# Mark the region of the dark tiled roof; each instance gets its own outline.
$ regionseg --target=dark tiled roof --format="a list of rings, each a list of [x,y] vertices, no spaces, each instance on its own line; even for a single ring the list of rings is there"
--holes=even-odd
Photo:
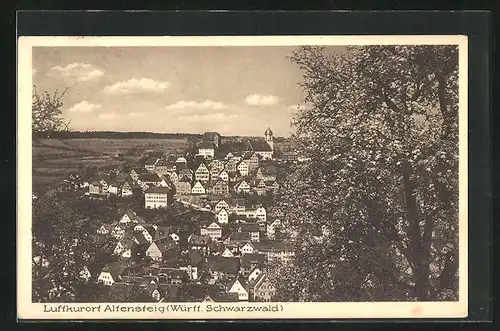
[[[229,274],[236,274],[239,272],[240,262],[239,258],[235,257],[226,257],[216,256],[212,256],[208,258],[208,262],[209,268],[215,271],[217,271]]]
[[[199,148],[202,149],[215,149],[215,144],[213,142],[209,141],[204,141],[200,144]]]
[[[139,175],[139,180],[146,182],[157,182],[161,180],[161,178],[157,175],[159,174],[153,173],[144,173]]]
[[[262,140],[249,140],[248,142],[250,147],[252,151],[267,152],[271,152],[272,150],[268,143],[266,141]]]
[[[117,281],[122,274],[124,273],[127,268],[126,266],[119,262],[115,262],[106,266],[101,270],[104,272],[109,272],[112,276],[115,282],[116,281]]]
[[[159,158],[157,157],[151,157],[147,159],[145,164],[148,165],[153,165],[157,162]]]
[[[167,187],[151,187],[146,190],[145,193],[158,193],[167,194],[171,192],[171,189]]]
[[[239,225],[238,230],[241,232],[259,232],[259,225],[256,223],[241,223],[243,224]]]
[[[250,266],[252,262],[256,262],[260,264],[262,264],[265,262],[266,258],[267,257],[263,254],[253,253],[249,254],[244,254],[241,259],[241,265],[247,267],[249,267]]]
[[[231,241],[250,241],[251,237],[249,233],[247,232],[234,232],[230,234],[229,239]]]

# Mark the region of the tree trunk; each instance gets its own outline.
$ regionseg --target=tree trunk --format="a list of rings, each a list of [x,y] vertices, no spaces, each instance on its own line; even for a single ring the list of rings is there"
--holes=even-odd
[[[409,224],[408,231],[408,235],[410,239],[410,248],[411,256],[407,257],[411,262],[412,260],[415,285],[415,296],[422,301],[427,301],[429,298],[429,290],[430,286],[429,279],[429,250],[424,243],[423,240],[420,229],[417,204],[416,199],[415,184],[411,177],[413,171],[411,166],[405,161],[402,168],[403,180],[403,187],[405,199],[407,219]]]

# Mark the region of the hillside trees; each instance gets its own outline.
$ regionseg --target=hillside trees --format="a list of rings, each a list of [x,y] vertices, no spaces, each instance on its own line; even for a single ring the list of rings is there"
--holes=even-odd
[[[33,243],[32,280],[33,278],[32,293],[33,302],[67,302],[78,300],[76,296],[80,293],[85,293],[86,282],[80,276],[84,267],[89,267],[95,263],[94,258],[99,255],[96,234],[97,229],[95,223],[88,219],[83,219],[68,201],[52,197],[41,196],[33,202],[32,237]]]
[[[299,111],[293,123],[297,130],[301,152],[311,160],[298,166],[282,187],[278,209],[284,213],[284,222],[298,234],[299,248],[295,262],[275,270],[277,289],[276,300],[295,301],[436,300],[456,300],[458,296],[458,49],[454,46],[357,46],[339,54],[327,54],[324,48],[303,47],[290,58],[303,70],[303,88],[310,107]],[[324,241],[321,245],[310,238],[320,229],[324,235]]]
[[[63,102],[62,100],[67,90],[60,92],[56,90],[51,94],[47,91],[40,93],[37,91],[36,86],[33,86],[32,103],[32,130],[33,134],[48,133],[55,131],[67,131],[70,123],[71,122],[64,119],[62,111]]]

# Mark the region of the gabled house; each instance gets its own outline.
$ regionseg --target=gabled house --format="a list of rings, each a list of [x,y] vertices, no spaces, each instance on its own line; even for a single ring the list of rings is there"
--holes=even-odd
[[[155,163],[154,171],[160,176],[164,175],[173,170],[173,164],[167,160],[163,158],[160,158],[156,164]]]
[[[235,198],[231,203],[231,212],[236,214],[241,215],[245,214],[246,208],[246,203],[245,199],[241,198]]]
[[[231,250],[226,247],[225,246],[224,250],[221,255],[223,257],[233,257],[235,256]]]
[[[275,294],[276,289],[265,272],[262,272],[255,281],[253,288],[253,301],[263,301],[268,302],[272,300]]]
[[[223,208],[218,211],[220,212],[217,212],[217,220],[219,224],[228,224],[229,216],[229,212],[224,208]]]
[[[243,276],[239,275],[235,280],[230,287],[228,291],[228,293],[236,293],[238,296],[238,300],[241,301],[248,301],[249,297],[248,289],[247,284]]]
[[[129,173],[129,174],[132,179],[134,183],[137,183],[139,176],[142,172],[140,169],[136,168],[132,168]]]
[[[250,273],[248,276],[248,282],[249,284],[253,284],[259,277],[262,273],[262,269],[258,266],[255,266],[250,272]]]
[[[237,166],[239,162],[239,160],[234,158],[229,159],[225,166],[225,170],[229,173],[232,172],[236,172],[237,170]]]
[[[240,193],[250,193],[251,188],[249,184],[244,180],[243,180],[239,182],[234,186],[234,188],[235,192]]]
[[[109,183],[108,188],[108,193],[114,195],[118,195],[119,193],[119,184],[115,181],[113,181]]]
[[[243,162],[245,162],[247,164],[249,171],[250,172],[258,168],[259,166],[260,157],[259,154],[252,152],[246,152],[243,157]]]
[[[188,195],[192,194],[192,186],[191,181],[188,176],[184,177],[176,184],[176,191],[177,195]]]
[[[145,223],[143,219],[136,214],[133,210],[129,210],[125,212],[119,221],[119,223],[123,224],[136,223]]]
[[[200,234],[203,236],[208,235],[213,241],[220,239],[222,236],[222,229],[216,222],[212,222],[210,225],[206,226],[201,226],[200,230]]]
[[[119,194],[123,197],[129,197],[133,195],[132,186],[128,179],[126,180],[121,183],[119,187]]]
[[[183,167],[185,168],[179,170],[178,175],[179,180],[180,180],[185,177],[188,177],[192,182],[194,179],[194,172],[190,169],[186,167]]]
[[[278,219],[276,219],[267,225],[267,237],[270,239],[275,239],[275,236],[276,232],[277,230],[278,232],[282,225],[280,220]]]
[[[248,254],[252,254],[254,251],[254,247],[251,242],[247,242],[246,244],[242,246],[240,250],[242,255]]]
[[[197,182],[192,186],[191,193],[194,194],[206,194],[206,189],[203,184],[199,181],[195,181]]]
[[[145,167],[146,170],[152,172],[155,170],[155,166],[158,162],[160,159],[157,157],[151,157],[146,160]]]
[[[123,275],[127,268],[126,266],[119,262],[116,262],[111,264],[104,267],[99,275],[98,280],[98,282],[100,282],[106,285],[110,286],[117,282],[121,281]]]
[[[218,194],[216,195],[224,194],[228,194],[229,192],[229,186],[228,182],[221,179],[215,181],[212,186],[212,194]]]
[[[209,248],[212,241],[209,235],[203,235],[205,236],[193,234],[188,237],[188,246],[192,249],[199,250],[202,254],[207,255],[210,250]]]
[[[215,150],[216,148],[214,143],[209,141],[203,141],[200,145],[198,150],[198,154],[203,156],[204,157],[209,157],[213,158],[215,153]]]
[[[262,254],[252,253],[247,253],[242,255],[241,259],[241,263],[240,270],[243,275],[247,277],[249,276],[251,271],[255,268],[258,267],[263,268],[266,261],[266,255]]]
[[[176,158],[175,163],[179,164],[180,163],[187,164],[187,160],[184,156],[180,156]]]
[[[268,187],[263,179],[259,179],[261,180],[255,180],[253,183],[253,190],[259,195],[266,195],[268,190]]]
[[[218,175],[218,177],[224,181],[228,182],[229,180],[229,175],[227,171],[226,170],[222,170]]]
[[[113,229],[113,224],[109,224],[103,223],[97,230],[97,234],[106,235],[110,234]]]
[[[243,176],[247,176],[249,173],[249,168],[246,162],[242,161],[237,164],[237,171],[239,171],[240,175]]]
[[[104,192],[102,186],[99,181],[90,181],[88,188],[88,191],[89,195],[99,195],[104,194]]]
[[[132,239],[126,238],[128,239],[121,239],[116,245],[113,253],[118,256],[119,256],[123,258],[130,258],[131,256],[131,250],[133,243],[134,243]]]
[[[209,182],[210,178],[210,172],[208,168],[204,162],[199,162],[195,170],[195,180],[203,182]]]
[[[170,179],[173,182],[171,183],[177,184],[180,180],[181,177],[180,177],[178,173],[175,170],[173,171],[168,172],[168,175]]]
[[[224,170],[225,165],[221,160],[215,159],[209,164],[211,178],[217,177],[220,173],[220,172]]]
[[[165,176],[164,175],[160,176],[160,182],[158,182],[157,186],[160,187],[166,187],[172,190],[175,190],[175,186],[174,184],[171,180],[169,176]]]
[[[173,193],[171,189],[167,187],[150,187],[145,192],[145,208],[148,209],[167,208],[171,202],[173,197]]]
[[[256,242],[260,241],[260,232],[259,225],[256,223],[244,223],[238,226],[238,232],[248,232],[250,235],[251,241]]]
[[[214,208],[214,210],[217,214],[221,209],[226,209],[226,211],[230,210],[230,207],[227,201],[225,200],[219,200],[216,204]]]
[[[147,185],[149,187],[157,186],[162,180],[158,174],[154,173],[145,173],[140,175],[139,174],[138,183],[139,184],[144,187],[145,186]]]

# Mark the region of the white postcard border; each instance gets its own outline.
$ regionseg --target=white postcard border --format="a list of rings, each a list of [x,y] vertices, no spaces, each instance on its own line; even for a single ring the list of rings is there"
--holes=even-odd
[[[458,318],[467,316],[468,298],[468,154],[468,103],[467,99],[468,73],[468,45],[466,36],[451,35],[409,36],[226,36],[200,37],[195,36],[153,37],[18,37],[18,79],[17,144],[18,148],[17,171],[18,194],[17,200],[17,307],[19,319],[165,319],[291,319],[324,318],[332,319],[347,318]],[[349,303],[345,302],[319,303],[180,303],[121,303],[118,311],[105,309],[110,305],[116,308],[113,303],[59,304],[31,303],[32,282],[31,269],[32,257],[31,244],[32,186],[31,105],[32,79],[32,47],[40,46],[53,47],[94,47],[98,46],[115,47],[172,46],[281,46],[304,45],[369,45],[407,44],[436,45],[452,44],[459,46],[459,222],[459,301],[453,302],[369,302]],[[210,305],[226,311],[208,311]],[[172,305],[178,305],[177,311],[172,311]],[[238,306],[246,311],[236,311]],[[74,312],[78,309],[83,312]]]

